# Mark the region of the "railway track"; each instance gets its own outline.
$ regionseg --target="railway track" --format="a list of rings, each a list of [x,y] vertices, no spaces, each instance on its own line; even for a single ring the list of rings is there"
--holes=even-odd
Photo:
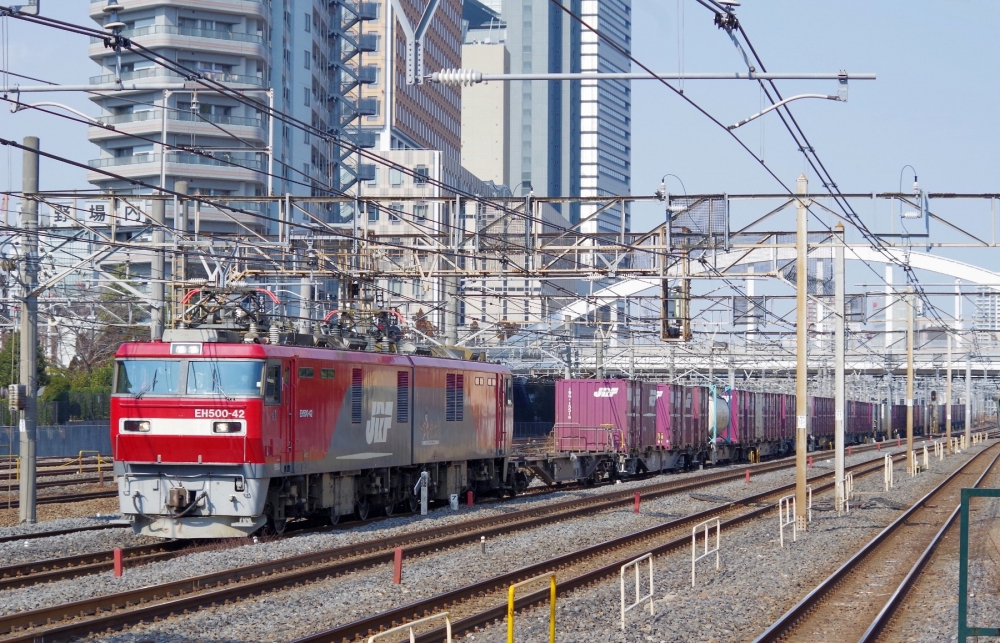
[[[36,482],[36,488],[47,488],[66,487],[101,483],[101,478],[96,477],[89,477],[64,480],[45,480]],[[9,493],[14,494],[18,493],[20,488],[19,484],[15,484],[11,485],[0,483],[0,493]],[[105,481],[110,481],[112,476],[106,476]],[[6,501],[0,500],[0,505],[6,505]]]
[[[434,612],[447,609],[451,613],[453,634],[461,635],[502,620],[507,614],[506,591],[511,584],[546,573],[557,573],[559,594],[589,586],[611,576],[617,576],[622,565],[648,553],[657,556],[691,546],[690,526],[711,517],[719,517],[723,531],[755,519],[772,515],[778,498],[795,488],[794,482],[665,523],[661,525],[566,554],[445,593],[300,639],[293,643],[339,643],[352,640]],[[548,601],[549,592],[547,588],[526,594],[515,600],[515,610],[522,610]],[[882,464],[873,465],[869,462],[846,468],[858,478],[882,471]],[[428,643],[439,641],[444,635],[444,628],[422,631],[415,640]],[[815,484],[821,479],[832,478],[832,472],[810,478],[815,493],[833,488],[833,481],[819,485]],[[903,454],[894,454],[895,459],[903,458]],[[661,543],[650,547],[651,542]]]
[[[96,553],[65,557],[2,567],[0,567],[0,591],[20,588],[42,583],[75,578],[91,574],[112,570],[114,566],[114,551],[106,551]],[[180,552],[189,548],[189,543],[174,540],[150,545],[122,548],[123,561],[130,567],[175,557]]]
[[[957,515],[961,488],[979,485],[993,470],[1000,456],[1000,444],[994,444],[978,454],[949,476],[875,537],[756,639],[756,643],[767,643],[783,640],[806,641],[828,641],[834,631],[838,640],[875,641],[892,616]]]
[[[94,560],[86,562],[75,556],[37,562],[33,565],[46,565],[51,570],[59,568],[62,574],[52,573],[33,574],[15,568],[27,569],[29,565],[14,566],[9,570],[0,567],[0,591],[12,585],[4,584],[2,579],[16,576],[20,578],[16,587],[25,587],[33,584],[103,572],[110,568],[111,562],[103,565],[96,564],[96,560],[111,561],[114,553],[109,550],[88,555]],[[741,478],[742,474],[730,468],[690,478],[663,483],[642,490],[640,494],[649,499],[668,493],[678,493],[695,488],[702,488],[708,484],[727,482]],[[15,536],[0,537],[0,543],[63,535],[71,533],[128,527],[128,524],[109,524]],[[594,496],[594,500],[602,501],[598,507],[591,507],[592,511],[599,511],[632,499],[636,490]],[[783,461],[773,461],[749,467],[757,475],[795,466]],[[381,521],[384,517],[371,520],[325,528],[309,528],[288,533],[290,535],[326,531],[332,529],[341,529]],[[588,498],[547,505],[552,511],[557,512],[588,506]],[[518,494],[522,497],[573,490],[575,485],[561,485],[556,487],[539,487],[535,493]],[[142,559],[143,563],[170,558],[174,554],[162,555],[150,554]],[[80,571],[70,573],[69,569],[80,565]],[[141,550],[136,556],[146,556]],[[739,471],[744,471],[745,467],[740,467]]]
[[[46,582],[106,571],[110,566],[96,564],[98,560],[110,562],[113,558],[113,551],[108,550],[84,556],[73,556],[30,563],[0,569],[0,590]],[[512,513],[502,517],[487,518],[463,523],[455,533],[470,529],[489,528],[499,524],[518,524],[518,515],[525,515],[530,519],[554,515],[556,519],[565,519],[573,517],[584,511],[601,511],[630,502],[634,495],[634,489],[590,498],[570,500],[527,511]],[[656,485],[642,492],[644,497],[649,498],[703,488],[706,484],[725,482],[741,478],[742,474],[732,471],[726,471]],[[142,562],[151,562],[171,557],[166,555],[158,557],[152,549],[141,548],[135,548],[137,557],[143,557]],[[65,530],[61,532],[45,532],[34,537],[43,537],[78,531],[110,528],[102,525],[75,530]],[[339,529],[339,526],[293,532],[298,534]],[[436,530],[427,530],[427,534],[415,534],[417,539],[437,537]],[[402,540],[386,544],[383,548],[391,548],[409,541]],[[757,472],[764,473],[781,468],[773,464]],[[16,585],[5,584],[4,579],[17,577],[18,581]],[[37,567],[48,571],[36,574],[30,570]],[[378,548],[379,542],[369,543],[369,548]],[[70,570],[78,566],[80,570],[70,575]],[[48,572],[59,570],[63,575]],[[350,555],[356,552],[352,550],[344,553]],[[383,519],[376,519],[364,522],[375,522]],[[17,536],[7,540],[18,540]]]
[[[109,629],[119,629],[147,621],[320,580],[391,562],[394,546],[406,546],[408,556],[426,554],[478,541],[482,535],[488,537],[543,525],[630,503],[635,490],[627,490],[584,499],[567,501],[506,515],[475,520],[371,542],[361,543],[130,591],[22,613],[0,618],[0,633],[11,633],[5,642],[63,640]],[[741,507],[787,491],[790,485],[784,486],[678,520],[605,544],[568,555],[585,559],[610,552],[656,538],[726,509],[739,513]],[[657,485],[643,490],[643,497],[649,498],[700,488],[709,480],[741,478],[742,472],[726,471]],[[492,594],[497,586],[505,590],[510,574],[485,583],[475,584],[430,600],[425,609],[435,609],[455,601],[476,596],[482,591]],[[410,606],[351,625],[353,632],[365,635],[369,629],[377,630],[420,613]],[[565,556],[513,573],[522,578],[540,566],[553,569],[568,564]],[[772,510],[772,502],[731,519],[730,524],[752,519]],[[882,465],[870,463],[853,467],[859,476],[881,470]],[[689,535],[673,540],[667,547],[689,542]],[[617,574],[619,561],[604,566]],[[832,478],[832,473],[822,473],[813,480]],[[785,468],[790,465],[771,463],[772,468]],[[769,470],[766,465],[757,465],[756,471]],[[317,640],[341,640],[335,636]]]

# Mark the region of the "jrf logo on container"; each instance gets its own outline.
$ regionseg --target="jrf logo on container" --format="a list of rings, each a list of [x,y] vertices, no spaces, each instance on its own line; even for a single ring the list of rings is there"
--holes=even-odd
[[[596,390],[593,394],[595,398],[608,398],[613,397],[618,394],[619,389],[616,387],[603,387]]]

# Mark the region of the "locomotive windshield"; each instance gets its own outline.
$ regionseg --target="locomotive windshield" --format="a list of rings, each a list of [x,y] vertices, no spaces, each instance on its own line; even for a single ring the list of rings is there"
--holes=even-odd
[[[118,371],[115,389],[115,393],[131,394],[139,398],[146,394],[161,395],[172,395],[178,392],[180,368],[180,360],[120,360],[118,367]]]
[[[234,396],[260,396],[264,362],[257,360],[180,359],[172,360],[138,359],[125,359],[118,362],[115,393],[132,395],[138,399],[146,395],[215,395],[230,398]]]
[[[260,395],[263,365],[262,361],[206,360],[190,360],[187,374],[186,393],[192,395],[201,395],[205,394],[229,396],[255,396]]]

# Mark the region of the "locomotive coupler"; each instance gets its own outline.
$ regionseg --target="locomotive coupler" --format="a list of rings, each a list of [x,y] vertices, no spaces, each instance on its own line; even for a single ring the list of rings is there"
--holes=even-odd
[[[175,512],[183,511],[189,507],[195,501],[196,493],[194,490],[188,490],[183,487],[171,487],[168,492],[168,496],[167,507]]]

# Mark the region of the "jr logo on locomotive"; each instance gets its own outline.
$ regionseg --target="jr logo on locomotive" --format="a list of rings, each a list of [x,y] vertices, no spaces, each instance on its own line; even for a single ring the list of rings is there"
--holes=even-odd
[[[391,427],[391,419],[394,403],[392,402],[374,402],[372,409],[372,416],[368,421],[366,427],[366,440],[368,444],[379,443],[385,443],[387,439],[388,431]]]

